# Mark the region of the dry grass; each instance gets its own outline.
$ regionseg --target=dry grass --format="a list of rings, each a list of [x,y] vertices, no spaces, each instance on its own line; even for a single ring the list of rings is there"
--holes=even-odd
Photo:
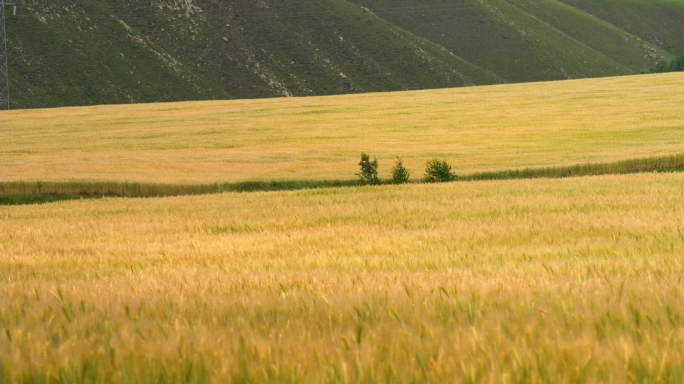
[[[0,207],[2,250],[0,261],[0,360],[4,365],[6,381],[127,382],[183,381],[376,382],[679,382],[684,372],[684,221],[684,174],[641,174],[546,180],[522,180],[372,187],[167,198],[86,200],[20,207]]]
[[[420,174],[427,160],[435,157],[447,159],[457,173],[464,173],[607,162],[684,153],[684,117],[679,96],[684,94],[684,74],[669,74],[411,92],[310,98],[131,105],[0,112],[2,181],[57,181],[82,180],[153,183],[196,184],[253,180],[321,180],[354,178],[361,150],[380,159],[381,177],[387,178],[396,156],[403,157],[405,166]]]

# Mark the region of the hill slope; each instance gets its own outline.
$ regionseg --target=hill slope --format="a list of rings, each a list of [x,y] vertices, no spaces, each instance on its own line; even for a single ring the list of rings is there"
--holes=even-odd
[[[660,47],[671,53],[684,54],[684,40],[683,36],[684,20],[684,0],[650,0],[646,1],[630,0],[560,0],[565,3],[582,10],[606,21],[642,39]]]
[[[497,77],[456,57],[435,44],[410,34],[345,1],[302,0],[285,4],[277,1],[255,3],[248,0],[226,2],[204,2],[201,8],[190,1],[168,1],[156,3],[100,1],[91,0],[65,6],[28,3],[23,5],[24,16],[9,21],[13,100],[15,108],[27,107],[204,99],[249,98],[290,95],[312,95],[443,87],[502,82]]]
[[[654,59],[667,55],[665,51],[587,13],[555,0],[491,0],[474,3],[469,0],[452,2],[447,5],[438,0],[425,0],[418,7],[408,0],[353,0],[368,7],[382,17],[418,35],[435,42],[467,60],[509,81],[515,82],[618,75],[634,73],[647,68]],[[684,15],[684,6],[678,11]],[[679,30],[684,33],[684,28],[680,26]]]
[[[418,5],[406,0],[265,0],[258,1],[158,0],[151,2],[124,2],[109,0],[50,1],[31,0],[20,2],[17,16],[7,16],[8,44],[13,108],[23,108],[139,102],[319,95],[451,87],[469,85],[617,75],[638,73],[661,58],[684,51],[684,1],[627,1],[628,5],[617,7],[610,1],[509,0],[455,1],[446,4],[436,0],[427,0]]]

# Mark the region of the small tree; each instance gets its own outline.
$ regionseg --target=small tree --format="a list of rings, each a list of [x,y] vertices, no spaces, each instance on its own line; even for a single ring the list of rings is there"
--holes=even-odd
[[[362,152],[361,155],[361,161],[358,163],[361,169],[360,173],[355,174],[360,178],[361,183],[366,184],[372,185],[376,185],[380,184],[380,180],[378,178],[378,162],[376,157],[372,162],[369,156]]]
[[[397,160],[392,170],[392,182],[395,184],[402,184],[408,182],[410,174],[410,171],[404,167],[401,159],[397,157]]]
[[[451,166],[443,160],[434,159],[427,162],[425,173],[425,181],[430,183],[437,182],[446,182],[455,180],[458,177],[451,170]]]

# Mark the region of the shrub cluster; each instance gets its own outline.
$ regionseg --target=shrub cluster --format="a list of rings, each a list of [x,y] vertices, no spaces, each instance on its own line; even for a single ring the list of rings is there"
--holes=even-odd
[[[445,160],[434,159],[427,162],[425,172],[424,181],[432,183],[437,182],[447,182],[456,180],[457,176],[451,171],[451,167]],[[358,164],[360,168],[360,172],[355,175],[359,177],[360,184],[364,185],[378,185],[382,183],[378,177],[378,160],[374,157],[372,161],[369,155],[362,151],[360,161]],[[390,183],[395,184],[402,184],[408,182],[411,174],[410,170],[404,167],[401,158],[397,157],[395,164],[391,171],[391,178]]]
[[[451,170],[451,166],[443,160],[434,159],[427,162],[425,173],[425,181],[430,183],[439,182],[447,182],[455,180],[457,177]]]
[[[648,70],[644,71],[644,73],[660,73],[673,72],[684,71],[684,55],[680,55],[671,61],[665,60],[658,61],[655,66]]]
[[[394,167],[392,169],[392,183],[397,184],[402,184],[408,182],[410,175],[410,171],[404,167],[401,159],[397,157],[397,160]]]
[[[376,157],[372,162],[369,157],[366,153],[362,152],[361,155],[361,159],[359,163],[360,169],[360,173],[355,174],[359,177],[362,184],[375,185],[380,184],[380,181],[378,177],[378,162]]]

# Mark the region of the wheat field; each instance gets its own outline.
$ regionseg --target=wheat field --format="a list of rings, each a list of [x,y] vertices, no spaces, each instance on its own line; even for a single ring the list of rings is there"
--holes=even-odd
[[[684,172],[328,188],[291,191],[211,194],[195,196],[83,199],[44,204],[0,206],[0,379],[2,383],[304,382],[355,383],[455,382],[472,383],[682,383],[684,365]],[[311,98],[133,105],[0,112],[2,182],[42,182],[165,183],[169,186],[254,180],[347,180],[353,177],[361,150],[379,157],[384,178],[398,155],[417,178],[429,158],[444,158],[459,174],[513,169],[611,162],[684,153],[684,116],[678,95],[684,94],[683,74],[658,75],[428,91]]]
[[[449,162],[458,174],[508,169],[597,163],[684,153],[684,116],[679,95],[684,94],[684,74],[666,74],[422,91],[304,98],[126,105],[0,112],[2,180],[7,181],[87,181],[189,184],[262,180],[330,180],[355,178],[359,154],[363,151],[379,159],[381,177],[387,178],[396,157],[401,157],[408,168],[420,175],[427,159],[442,158]]]
[[[83,200],[40,205],[1,207],[3,256],[0,260],[0,327],[3,331],[0,355],[7,382],[518,382],[679,382],[684,368],[684,213],[684,173],[586,177],[549,180],[521,180],[327,189],[299,191],[161,198]]]

